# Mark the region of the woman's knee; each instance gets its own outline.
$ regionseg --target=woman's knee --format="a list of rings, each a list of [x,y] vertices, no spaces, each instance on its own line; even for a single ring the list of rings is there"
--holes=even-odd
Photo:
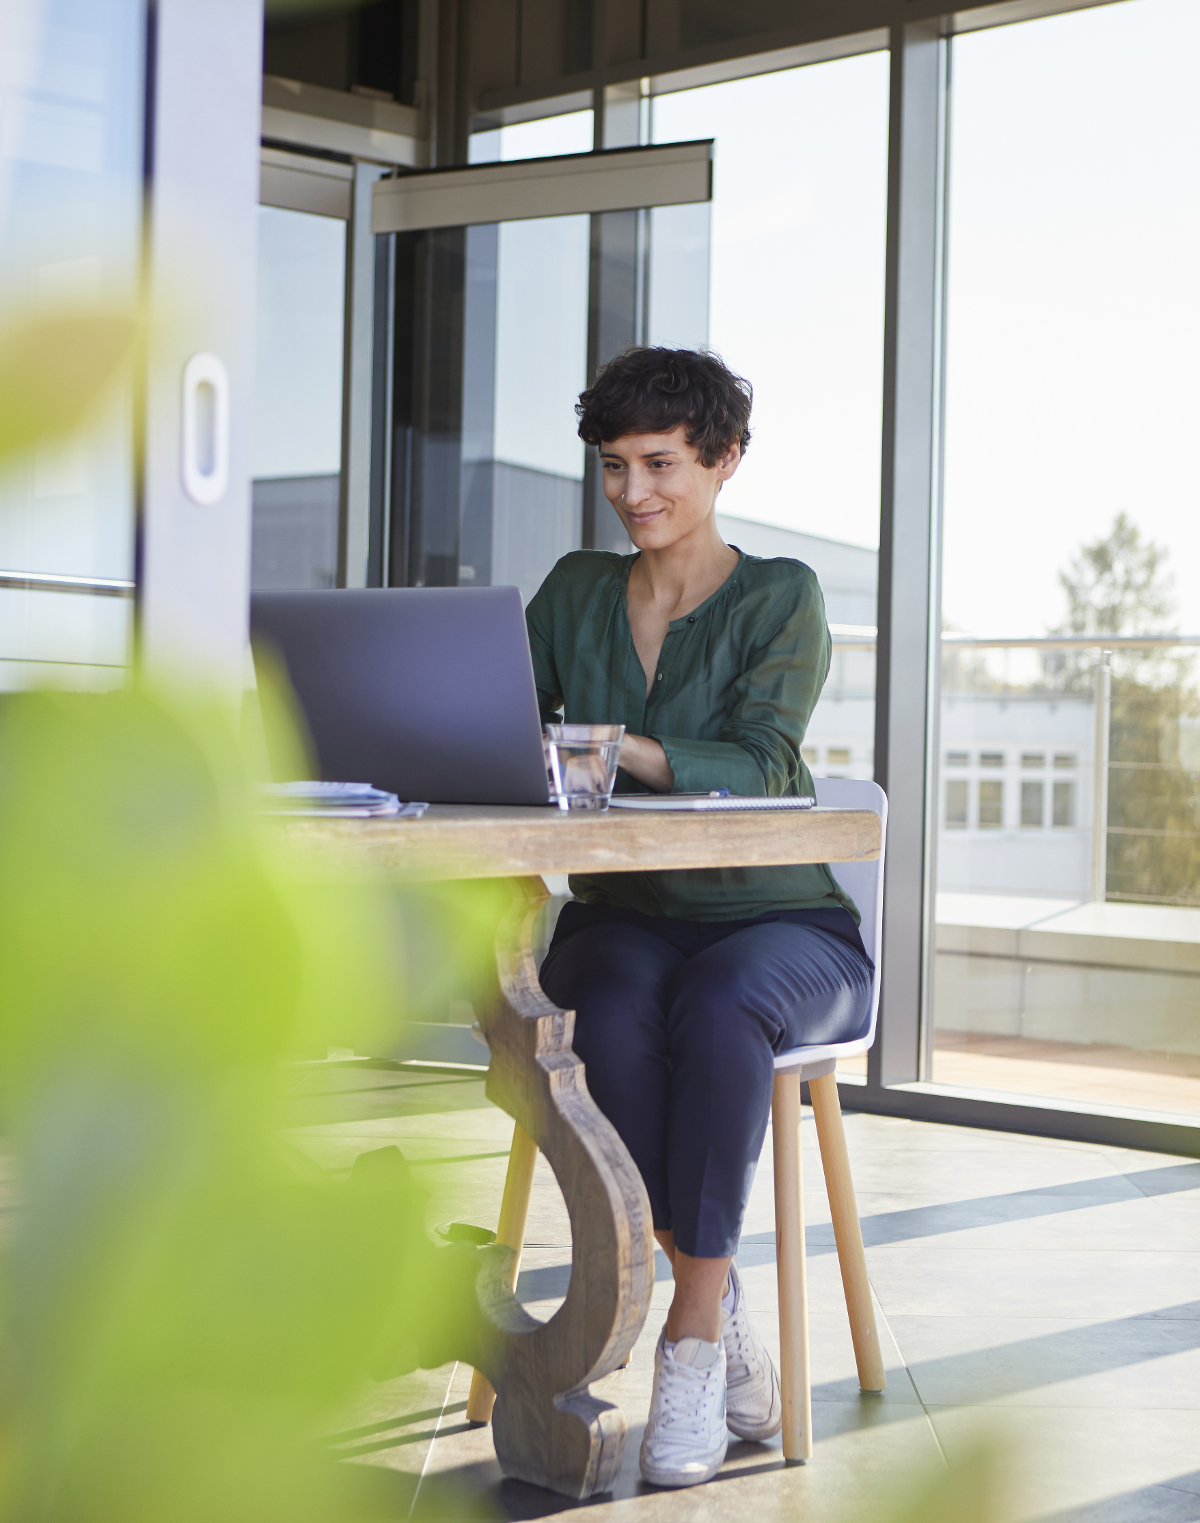
[[[667,1008],[667,1025],[672,1045],[683,1042],[710,1050],[718,1060],[723,1053],[742,1053],[749,1049],[760,1049],[768,1055],[780,1029],[780,1022],[766,1002],[757,1001],[736,969],[721,967],[713,969],[695,969],[689,964],[682,977],[674,982]]]
[[[869,1014],[872,982],[870,964],[839,938],[819,930],[767,924],[730,937],[690,963],[675,983],[669,1017],[673,1038],[705,1041],[718,1056],[729,1043],[740,1053],[748,1044],[761,1043],[773,1054],[798,1045],[848,1040],[858,1035]]]

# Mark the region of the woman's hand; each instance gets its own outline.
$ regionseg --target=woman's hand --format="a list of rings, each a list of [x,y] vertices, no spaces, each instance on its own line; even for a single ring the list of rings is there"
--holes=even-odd
[[[659,792],[670,792],[674,786],[674,774],[663,747],[659,742],[647,737],[627,733],[623,738],[619,758],[619,766],[638,781]]]

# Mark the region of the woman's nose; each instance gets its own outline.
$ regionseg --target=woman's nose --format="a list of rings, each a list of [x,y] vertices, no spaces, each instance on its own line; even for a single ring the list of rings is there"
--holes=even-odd
[[[648,477],[640,472],[631,471],[628,476],[625,493],[625,501],[630,506],[635,506],[648,500],[652,493]]]

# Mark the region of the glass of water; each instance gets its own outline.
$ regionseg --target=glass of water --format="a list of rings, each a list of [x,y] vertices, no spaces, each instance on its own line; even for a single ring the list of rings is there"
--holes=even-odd
[[[625,725],[558,724],[545,726],[546,748],[554,795],[560,809],[602,811],[607,810],[613,789],[621,744],[625,731]]]

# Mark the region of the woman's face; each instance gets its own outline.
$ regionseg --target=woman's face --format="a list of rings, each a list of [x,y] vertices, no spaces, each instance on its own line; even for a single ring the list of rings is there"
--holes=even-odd
[[[635,546],[641,550],[664,550],[692,533],[712,515],[721,484],[732,476],[740,460],[740,446],[735,442],[716,464],[708,468],[701,463],[699,451],[687,443],[685,426],[680,426],[668,433],[627,435],[599,447],[605,495],[619,516]]]

